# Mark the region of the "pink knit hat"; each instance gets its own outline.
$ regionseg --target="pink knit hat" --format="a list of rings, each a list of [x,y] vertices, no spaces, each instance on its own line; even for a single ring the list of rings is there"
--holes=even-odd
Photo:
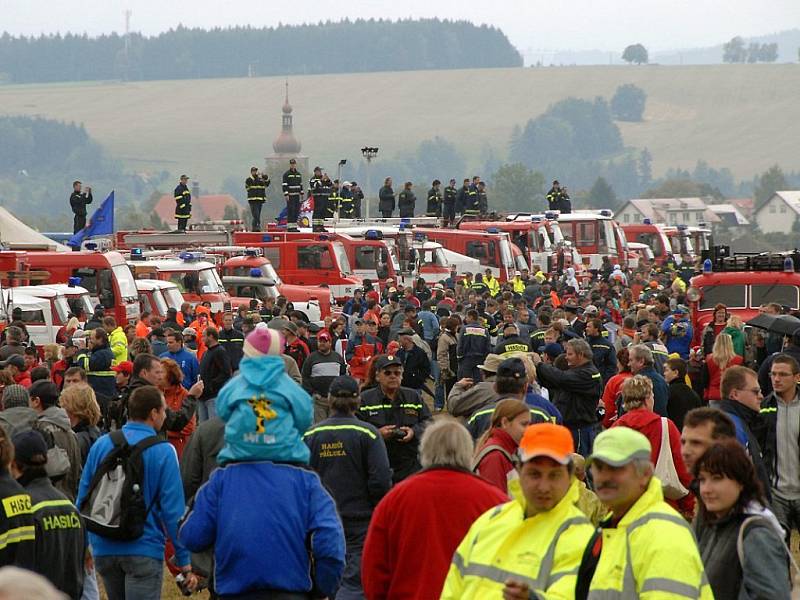
[[[268,355],[281,355],[285,347],[285,337],[278,331],[264,327],[257,327],[255,330],[248,334],[244,342],[243,349],[244,356],[251,357],[256,357]]]

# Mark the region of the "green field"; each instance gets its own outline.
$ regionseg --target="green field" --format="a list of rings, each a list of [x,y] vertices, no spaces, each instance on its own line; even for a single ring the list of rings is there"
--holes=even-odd
[[[290,81],[296,133],[311,161],[333,170],[337,159],[360,160],[360,146],[377,145],[384,157],[413,149],[421,140],[439,135],[457,144],[471,169],[480,164],[481,150],[488,144],[504,159],[511,129],[544,111],[549,104],[569,96],[589,98],[600,95],[610,98],[619,84],[635,83],[649,94],[644,123],[620,123],[626,146],[650,149],[655,176],[670,167],[692,167],[700,157],[714,167],[729,167],[737,178],[748,178],[777,162],[786,170],[800,170],[800,152],[796,151],[800,129],[800,65],[760,65],[566,67],[404,72],[292,77]],[[127,83],[110,82],[71,84],[0,86],[0,114],[26,114],[83,122],[90,133],[131,169],[146,171],[154,169],[188,173],[210,189],[227,176],[245,177],[250,164],[261,164],[280,128],[280,107],[283,101],[283,78],[221,79]],[[381,176],[379,155],[375,175]]]

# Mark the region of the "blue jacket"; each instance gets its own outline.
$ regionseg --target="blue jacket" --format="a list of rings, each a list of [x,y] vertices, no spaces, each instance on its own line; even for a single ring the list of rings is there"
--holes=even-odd
[[[193,551],[199,552],[214,546],[216,591],[223,596],[259,590],[282,590],[299,593],[312,591],[309,550],[313,556],[316,589],[323,595],[333,597],[345,565],[345,544],[343,530],[333,500],[323,487],[317,473],[298,467],[268,462],[231,463],[214,471],[209,480],[198,491],[192,511],[187,516],[180,530],[180,541]]]
[[[286,374],[284,360],[279,356],[263,356],[259,357],[246,357],[241,360],[239,373],[228,381],[217,396],[216,405],[217,414],[226,421],[225,434],[225,445],[217,458],[220,464],[232,461],[260,461],[267,460],[307,464],[309,460],[309,451],[303,440],[303,435],[313,422],[313,404],[310,396]]]
[[[665,334],[665,344],[669,353],[678,353],[682,359],[688,360],[693,333],[693,329],[687,318],[677,319],[671,314],[664,321],[662,325],[662,330]],[[673,332],[673,324],[676,330]]]
[[[184,376],[182,386],[188,390],[197,380],[200,373],[199,363],[194,353],[190,352],[186,348],[182,347],[177,353],[167,352],[163,353],[158,357],[172,359],[178,364]]]
[[[183,489],[176,452],[171,444],[164,442],[148,448],[142,455],[144,467],[144,493],[147,506],[152,506],[148,514],[143,535],[135,541],[114,541],[89,532],[89,539],[95,556],[113,556],[122,555],[145,556],[163,561],[165,546],[164,528],[175,545],[177,566],[190,565],[189,551],[178,541],[178,526],[185,509]],[[108,434],[101,437],[92,445],[81,478],[76,503],[79,507],[87,494],[91,479],[104,458],[114,447]],[[150,426],[140,422],[129,421],[121,428],[129,444],[135,444],[147,437],[156,435],[156,431]]]
[[[526,393],[525,402],[531,408],[532,416],[534,413],[542,416],[542,422],[552,422],[560,425],[563,424],[563,418],[559,410],[548,400],[542,396],[530,390]]]
[[[422,323],[423,335],[423,339],[428,342],[432,341],[439,335],[440,327],[437,317],[431,312],[427,310],[422,310],[417,313],[418,320]]]

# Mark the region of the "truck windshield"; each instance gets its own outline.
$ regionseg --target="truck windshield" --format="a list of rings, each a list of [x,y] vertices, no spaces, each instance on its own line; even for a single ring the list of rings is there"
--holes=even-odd
[[[73,315],[78,315],[82,310],[86,316],[91,315],[94,310],[88,293],[84,293],[77,297],[67,298],[67,300],[70,310]]]
[[[135,281],[132,275],[129,267],[125,264],[112,266],[112,271],[119,287],[121,297],[124,299],[136,299],[138,296]]]
[[[201,293],[219,293],[223,291],[222,283],[215,268],[209,267],[210,268],[203,269],[198,272],[198,276],[199,288]]]
[[[178,289],[170,287],[163,290],[163,295],[166,302],[169,308],[174,308],[180,310],[182,305],[184,301],[182,295]]]
[[[794,309],[798,309],[798,287],[793,285],[751,284],[751,307],[756,307],[766,303],[773,302]]]
[[[660,234],[651,232],[636,233],[636,241],[645,244],[651,248],[655,257],[660,257],[664,256],[664,248]]]
[[[514,270],[514,261],[509,241],[508,239],[500,239],[500,246],[501,258],[503,267]]]
[[[333,242],[332,244],[335,256],[339,264],[340,270],[344,275],[350,275],[352,271],[344,246],[339,242]]]
[[[600,228],[600,246],[605,245],[609,254],[616,255],[618,254],[614,228],[611,219],[605,220],[599,222]]]
[[[713,310],[714,306],[719,303],[725,304],[729,308],[746,308],[747,304],[746,299],[746,284],[737,285],[728,285],[706,286],[702,287],[702,297],[699,303],[700,310]]]
[[[56,296],[54,299],[54,303],[56,311],[58,318],[61,323],[66,324],[69,319],[69,313],[71,312],[67,301],[65,297],[61,296]]]
[[[154,289],[152,295],[155,306],[151,308],[151,312],[161,315],[166,315],[168,308],[167,303],[162,294],[160,290]]]

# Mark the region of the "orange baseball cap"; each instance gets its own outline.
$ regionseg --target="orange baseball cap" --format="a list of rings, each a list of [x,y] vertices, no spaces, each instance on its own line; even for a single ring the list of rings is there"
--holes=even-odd
[[[572,435],[566,427],[550,423],[541,423],[528,426],[525,431],[519,445],[519,457],[523,463],[537,457],[544,456],[552,459],[561,464],[565,465],[570,462],[574,447]]]

